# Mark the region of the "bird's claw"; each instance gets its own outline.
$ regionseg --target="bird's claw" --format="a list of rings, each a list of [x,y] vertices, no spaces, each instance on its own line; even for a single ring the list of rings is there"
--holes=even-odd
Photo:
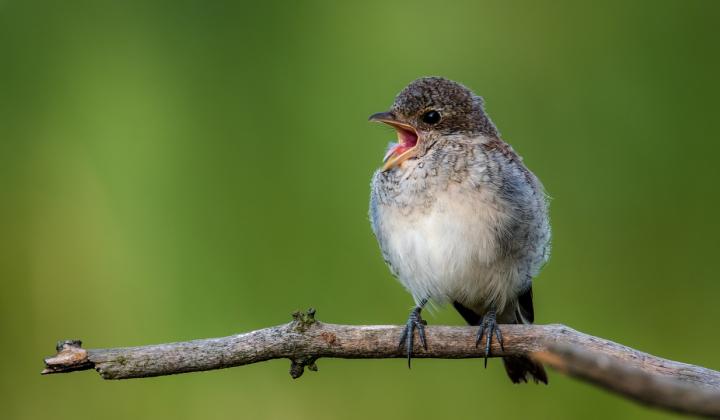
[[[503,351],[504,351],[503,337],[500,329],[496,321],[496,315],[495,311],[489,311],[483,318],[476,336],[476,348],[480,345],[484,334],[486,337],[485,351],[484,358],[485,356],[484,364],[487,368],[487,360],[490,354],[490,349],[493,335],[495,336]]]
[[[399,343],[399,348],[401,348],[405,345],[409,369],[411,366],[412,352],[414,345],[414,331],[417,330],[419,339],[422,346],[427,351],[427,342],[425,334],[425,327],[427,323],[420,315],[421,307],[416,307],[410,314]]]

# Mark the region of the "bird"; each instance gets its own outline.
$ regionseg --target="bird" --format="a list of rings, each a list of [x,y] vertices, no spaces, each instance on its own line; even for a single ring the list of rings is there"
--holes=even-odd
[[[548,209],[548,198],[541,182],[525,165],[522,159],[509,144],[502,140],[496,127],[485,111],[484,100],[462,84],[442,77],[420,77],[398,93],[389,111],[372,114],[368,120],[386,124],[395,129],[398,139],[387,147],[382,166],[372,175],[369,214],[371,225],[385,261],[391,272],[414,298],[414,303],[398,345],[407,353],[407,363],[410,368],[416,331],[421,345],[426,349],[425,321],[420,314],[428,302],[435,306],[452,305],[468,324],[478,327],[474,344],[479,347],[485,335],[485,368],[493,339],[503,346],[502,332],[498,324],[531,324],[534,320],[532,282],[549,258],[551,233]],[[542,365],[523,355],[503,356],[505,370],[513,383],[533,381],[548,384],[547,375]]]

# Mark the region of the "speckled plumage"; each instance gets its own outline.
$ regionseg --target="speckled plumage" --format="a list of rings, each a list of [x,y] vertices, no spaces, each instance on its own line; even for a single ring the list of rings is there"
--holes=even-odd
[[[518,301],[525,292],[529,293],[532,280],[549,257],[550,231],[546,198],[542,185],[507,143],[501,140],[495,127],[484,112],[482,99],[460,84],[441,78],[422,78],[412,83],[398,95],[390,111],[398,120],[416,127],[419,137],[416,156],[387,171],[378,170],[373,176],[370,206],[370,219],[385,260],[393,273],[412,295],[418,304],[427,299],[439,304],[455,302],[481,316],[493,309],[500,323],[532,322],[532,313],[526,314]],[[429,109],[439,111],[442,116],[440,123],[430,126],[419,117]]]

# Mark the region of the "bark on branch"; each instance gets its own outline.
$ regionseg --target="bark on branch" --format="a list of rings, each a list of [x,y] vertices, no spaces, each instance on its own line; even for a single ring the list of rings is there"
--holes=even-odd
[[[316,370],[316,360],[323,357],[369,359],[406,357],[398,345],[403,326],[355,326],[320,323],[314,319],[314,310],[303,313],[295,313],[293,321],[287,324],[226,337],[146,346],[102,349],[83,349],[79,340],[59,341],[56,355],[46,359],[43,374],[61,373],[79,370],[96,369],[104,379],[121,379],[157,376],[234,367],[273,359],[286,358],[291,360],[290,374],[294,378],[300,377],[306,368]],[[595,384],[645,404],[684,413],[720,417],[720,372],[697,366],[660,358],[616,343],[579,332],[563,325],[502,325],[504,348],[492,342],[491,356],[528,355],[560,371]],[[426,331],[429,349],[425,350],[416,343],[414,358],[478,358],[483,356],[483,346],[475,347],[475,327],[427,326]]]

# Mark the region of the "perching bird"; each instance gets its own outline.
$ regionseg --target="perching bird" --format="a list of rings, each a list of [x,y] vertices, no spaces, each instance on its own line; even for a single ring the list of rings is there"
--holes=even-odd
[[[484,111],[483,99],[461,84],[439,77],[417,79],[398,94],[390,111],[371,115],[370,120],[388,124],[396,130],[398,142],[390,144],[384,159],[384,166],[375,173],[371,183],[370,220],[385,260],[393,274],[413,296],[416,306],[411,312],[399,345],[406,345],[409,365],[416,329],[422,346],[427,347],[421,310],[430,301],[438,304],[451,303],[469,324],[479,326],[475,345],[480,344],[485,334],[485,365],[494,335],[502,346],[502,335],[497,323],[533,323],[532,281],[549,257],[551,236],[546,197],[542,184],[507,143],[500,139],[497,129]],[[516,383],[530,379],[547,384],[547,376],[542,366],[523,356],[504,357],[504,365],[511,380]]]

